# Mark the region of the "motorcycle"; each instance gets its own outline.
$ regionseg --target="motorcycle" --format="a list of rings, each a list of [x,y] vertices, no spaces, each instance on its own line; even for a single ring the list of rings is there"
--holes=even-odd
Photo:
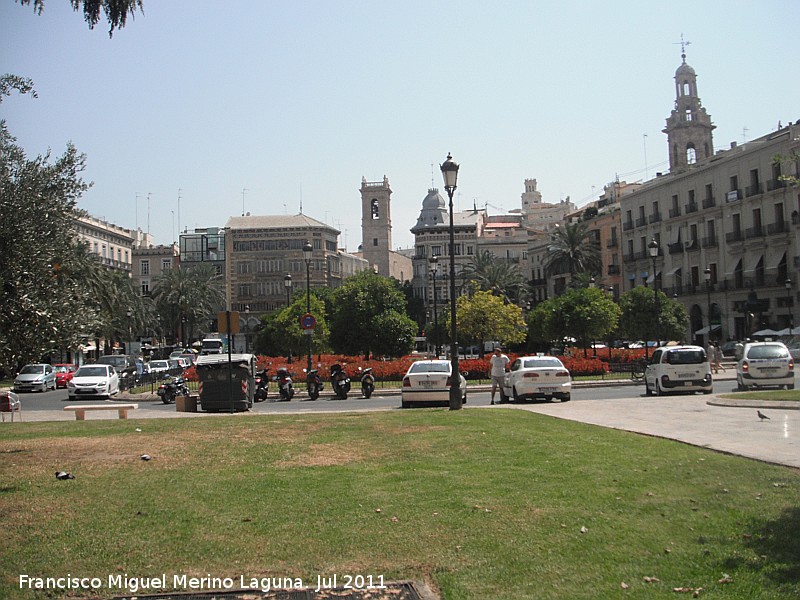
[[[338,399],[346,399],[351,386],[350,379],[345,372],[343,366],[337,363],[331,366],[331,378],[332,388],[335,394]]]
[[[190,392],[183,377],[176,377],[168,376],[160,385],[157,391],[157,394],[161,399],[164,404],[173,404],[178,395],[189,396]]]
[[[278,386],[280,401],[290,401],[294,395],[293,383],[291,374],[287,368],[281,368],[277,370],[276,379]]]
[[[256,373],[255,380],[254,402],[261,402],[266,400],[268,396],[269,381],[267,372],[269,371],[266,367],[263,371]]]
[[[363,370],[361,377],[362,396],[367,399],[370,398],[375,388],[375,379],[372,373],[372,368],[368,368]],[[359,371],[362,371],[361,367],[359,367]]]
[[[319,374],[319,369],[313,369],[308,371],[306,376],[307,392],[310,400],[314,401],[319,397],[321,390],[325,387]]]

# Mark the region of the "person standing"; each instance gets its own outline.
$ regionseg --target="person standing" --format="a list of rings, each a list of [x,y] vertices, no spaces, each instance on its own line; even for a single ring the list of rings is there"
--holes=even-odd
[[[508,357],[504,354],[502,352],[501,348],[496,347],[490,360],[491,370],[490,369],[491,382],[491,405],[495,404],[494,400],[497,387],[502,386],[507,367],[510,361]]]

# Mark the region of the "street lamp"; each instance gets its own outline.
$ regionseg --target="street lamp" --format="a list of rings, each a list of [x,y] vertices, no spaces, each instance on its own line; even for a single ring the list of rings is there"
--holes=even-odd
[[[789,312],[790,328],[790,335],[794,335],[794,321],[792,307],[792,300],[791,291],[792,283],[791,279],[787,278],[785,282],[785,286],[787,291],[787,308]]]
[[[306,241],[303,247],[303,253],[306,266],[306,278],[307,288],[306,293],[307,307],[307,314],[310,314],[310,268],[312,259],[313,247],[309,241]],[[311,336],[314,330],[310,329],[306,331],[308,337],[307,354],[307,370],[309,373],[312,369],[312,341]]]
[[[131,323],[132,315],[133,314],[131,309],[128,309],[126,313],[127,317],[128,327],[129,330],[128,343],[126,346],[126,354],[131,354],[130,346],[132,343],[132,327]]]
[[[284,284],[286,292],[287,302],[287,308],[290,303],[290,299],[292,284],[292,278],[290,274],[286,274],[284,278]]]
[[[704,277],[706,286],[707,298],[708,324],[708,329],[707,338],[710,343],[711,337],[712,324],[711,317],[711,278],[712,272],[710,266],[707,266],[704,271]]]
[[[449,198],[449,228],[450,278],[449,284],[450,288],[451,346],[451,383],[449,399],[449,410],[457,410],[462,409],[460,389],[460,373],[459,369],[456,312],[455,273],[455,245],[453,211],[453,195],[457,187],[457,180],[459,165],[452,161],[452,157],[449,152],[446,161],[440,167],[444,180],[444,186]]]
[[[439,342],[438,321],[437,290],[437,284],[436,279],[438,267],[438,256],[433,256],[430,260],[430,270],[433,282],[434,321],[434,339],[435,353],[437,360],[440,355],[438,340]]]
[[[657,285],[656,258],[659,252],[659,245],[654,237],[648,245],[648,251],[653,263],[653,285],[655,305],[656,315],[656,347],[660,346],[660,309]]]

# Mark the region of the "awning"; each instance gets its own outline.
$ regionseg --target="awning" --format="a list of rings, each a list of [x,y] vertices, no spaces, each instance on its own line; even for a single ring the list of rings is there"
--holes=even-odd
[[[800,327],[796,327],[793,329],[785,328],[776,332],[776,335],[780,336],[799,335],[800,335]]]
[[[767,268],[772,269],[778,269],[781,264],[785,264],[786,252],[778,256],[777,259],[770,261]]]
[[[695,330],[695,335],[698,336],[703,335],[707,335],[709,331],[709,328],[710,327],[706,326],[696,331]],[[718,325],[712,325],[711,327],[711,331],[717,331],[721,329],[721,326],[717,324]]]
[[[667,272],[667,276],[671,276],[675,275],[675,273],[681,270],[682,266],[678,266]]]
[[[774,330],[770,329],[765,329],[754,332],[752,335],[755,336],[761,336],[759,337],[768,336],[777,336],[778,332]]]
[[[87,344],[85,345],[81,345],[77,348],[82,352],[91,352],[95,351],[96,347],[95,344]]]
[[[654,280],[654,276],[652,275],[648,277],[646,281],[648,283],[652,283]],[[661,274],[660,270],[659,272],[658,270],[655,275],[655,278],[658,278]]]
[[[680,225],[675,225],[672,230],[670,238],[670,243],[675,244],[680,243],[681,239],[681,229]]]

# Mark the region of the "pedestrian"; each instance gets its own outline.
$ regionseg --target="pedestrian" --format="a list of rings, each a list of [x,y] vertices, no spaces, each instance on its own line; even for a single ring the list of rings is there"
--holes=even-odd
[[[507,367],[510,361],[508,357],[502,353],[502,349],[500,347],[496,347],[490,360],[491,369],[490,373],[491,377],[491,404],[494,405],[494,400],[497,387],[502,386]],[[502,396],[502,389],[501,391],[501,398]]]
[[[713,341],[713,358],[714,372],[718,373],[720,368],[721,370],[726,371],[725,367],[722,364],[722,360],[723,356],[721,348],[718,341]]]

